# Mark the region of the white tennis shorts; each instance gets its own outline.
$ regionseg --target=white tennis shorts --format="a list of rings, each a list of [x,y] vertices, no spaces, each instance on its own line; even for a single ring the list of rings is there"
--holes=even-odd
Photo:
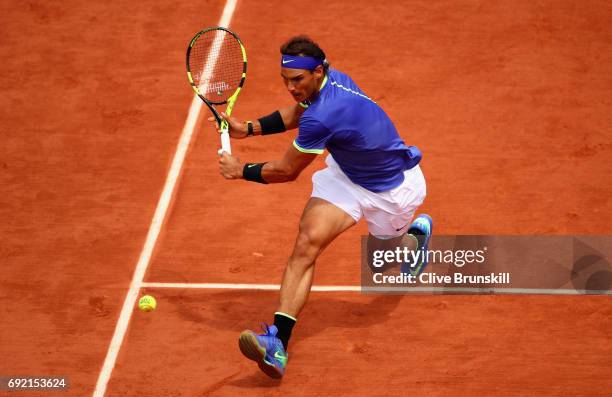
[[[417,209],[423,202],[426,196],[426,184],[422,171],[418,165],[411,169],[404,171],[404,181],[400,186],[385,192],[375,193],[351,182],[330,154],[326,159],[327,167],[315,173],[312,178],[313,186],[312,197],[317,197],[325,200],[340,208],[352,217],[357,223],[363,216],[367,223],[369,233],[380,238],[392,238],[406,233]]]

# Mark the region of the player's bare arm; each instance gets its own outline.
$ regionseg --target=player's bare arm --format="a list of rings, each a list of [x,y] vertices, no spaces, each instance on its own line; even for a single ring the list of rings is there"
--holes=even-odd
[[[265,163],[261,169],[261,176],[266,183],[280,183],[292,181],[296,179],[304,168],[305,168],[313,161],[317,154],[305,153],[299,151],[292,146],[287,149],[282,159]],[[243,179],[245,164],[241,163],[239,158],[223,153],[219,160],[220,168],[222,176],[227,179]],[[252,164],[251,167],[256,167],[260,164]],[[249,168],[249,164],[245,166]]]
[[[304,108],[298,104],[294,104],[278,110],[287,131],[297,128],[299,124],[299,119],[304,111]],[[235,139],[242,139],[248,137],[248,125],[246,121],[242,121],[236,117],[228,116],[224,113],[220,113],[222,118],[228,121],[230,128],[229,135]],[[260,120],[253,120],[252,123],[253,135],[262,135],[263,129]],[[212,116],[207,120],[214,122],[215,120]]]

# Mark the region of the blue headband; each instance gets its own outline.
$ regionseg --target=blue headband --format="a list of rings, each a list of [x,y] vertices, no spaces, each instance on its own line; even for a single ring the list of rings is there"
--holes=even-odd
[[[281,60],[281,67],[295,69],[304,69],[312,71],[318,66],[323,64],[323,60],[318,59],[313,57],[305,56],[297,56],[287,55],[283,54]]]

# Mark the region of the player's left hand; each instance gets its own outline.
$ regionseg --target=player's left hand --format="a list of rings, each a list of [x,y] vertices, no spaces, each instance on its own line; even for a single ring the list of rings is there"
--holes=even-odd
[[[243,172],[243,166],[240,162],[239,158],[235,157],[223,151],[219,159],[220,171],[221,175],[226,179],[241,179]]]
[[[236,139],[243,139],[247,137],[248,130],[246,122],[241,122],[237,117],[229,116],[225,113],[221,111],[220,115],[222,119],[228,121],[229,131],[230,137]],[[214,123],[216,128],[218,128],[215,117],[210,116],[208,119],[209,122]]]

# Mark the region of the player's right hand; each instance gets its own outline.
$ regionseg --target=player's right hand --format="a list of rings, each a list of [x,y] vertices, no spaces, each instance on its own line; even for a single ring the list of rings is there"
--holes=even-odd
[[[240,139],[246,138],[248,131],[246,123],[241,122],[240,120],[235,117],[231,116],[227,116],[224,112],[220,113],[221,118],[227,121],[229,125],[229,134],[231,138]],[[213,117],[209,117],[207,120],[216,124],[216,119]]]

